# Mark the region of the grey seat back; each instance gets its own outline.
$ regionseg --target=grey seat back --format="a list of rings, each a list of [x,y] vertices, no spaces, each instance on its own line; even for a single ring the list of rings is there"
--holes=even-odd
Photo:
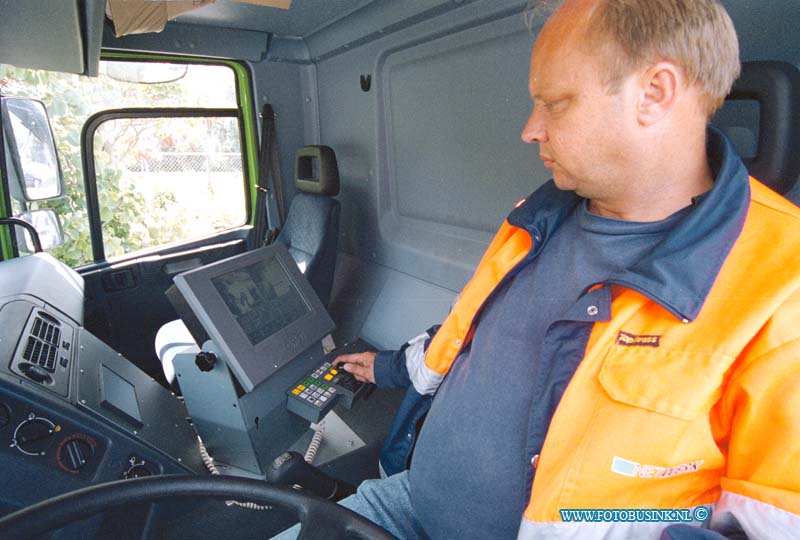
[[[334,276],[338,241],[340,204],[334,197],[339,193],[339,180],[338,167],[334,151],[328,146],[308,146],[297,150],[295,165],[295,183],[297,191],[292,200],[286,220],[277,240],[285,244],[288,250],[325,306],[328,305]]]
[[[753,101],[758,103],[758,121],[756,125],[739,128],[751,132],[757,130],[755,154],[748,157],[745,152],[744,160],[750,174],[778,192],[788,197],[800,197],[800,147],[800,71],[794,64],[778,61],[751,61],[742,63],[742,72],[725,102]],[[721,125],[722,129],[732,135],[730,126]],[[800,201],[794,198],[795,205]]]

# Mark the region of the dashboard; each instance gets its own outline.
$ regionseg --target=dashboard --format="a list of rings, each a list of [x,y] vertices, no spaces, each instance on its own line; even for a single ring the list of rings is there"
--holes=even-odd
[[[82,327],[83,313],[82,280],[78,274],[47,254],[41,253],[0,263],[0,281],[3,285],[0,303],[0,466],[4,486],[0,493],[0,515],[59,494],[106,481],[160,474],[207,474],[200,457],[197,438],[183,403],[163,387]],[[103,527],[101,518],[96,524],[78,523],[75,527]]]

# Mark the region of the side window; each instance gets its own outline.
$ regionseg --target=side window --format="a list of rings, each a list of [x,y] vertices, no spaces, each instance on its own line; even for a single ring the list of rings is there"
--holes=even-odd
[[[229,65],[201,63],[103,60],[98,78],[0,65],[0,84],[3,94],[41,99],[47,107],[68,191],[63,199],[39,202],[11,199],[13,215],[40,208],[52,208],[58,213],[66,243],[50,252],[73,267],[175,242],[187,241],[244,224],[247,220],[247,172],[243,155],[243,138],[237,78],[244,72]],[[98,119],[92,131],[90,154],[82,156],[82,130],[91,119]],[[22,251],[23,239],[17,238]]]
[[[89,124],[98,203],[105,257],[111,257],[172,242],[198,237],[244,224],[246,219],[242,158],[237,111],[232,109],[227,116],[186,116],[189,112],[166,111],[155,117],[136,117],[134,113],[119,111],[107,119],[103,114]]]

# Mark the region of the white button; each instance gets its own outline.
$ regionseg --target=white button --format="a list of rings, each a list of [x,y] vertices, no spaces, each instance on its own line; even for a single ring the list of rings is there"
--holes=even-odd
[[[455,342],[456,345],[460,346],[462,342],[461,339],[456,339]]]
[[[592,305],[587,308],[587,314],[590,316],[595,316],[598,314],[599,310],[596,306]]]
[[[537,454],[533,456],[531,460],[531,463],[534,468],[537,468],[539,459],[539,454]]]

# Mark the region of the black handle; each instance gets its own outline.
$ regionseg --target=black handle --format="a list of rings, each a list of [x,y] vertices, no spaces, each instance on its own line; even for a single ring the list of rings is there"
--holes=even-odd
[[[287,451],[276,458],[268,469],[266,475],[266,480],[270,483],[280,485],[298,485],[327,500],[336,501],[355,493],[355,488],[326,474],[314,466],[306,462],[299,453]]]

